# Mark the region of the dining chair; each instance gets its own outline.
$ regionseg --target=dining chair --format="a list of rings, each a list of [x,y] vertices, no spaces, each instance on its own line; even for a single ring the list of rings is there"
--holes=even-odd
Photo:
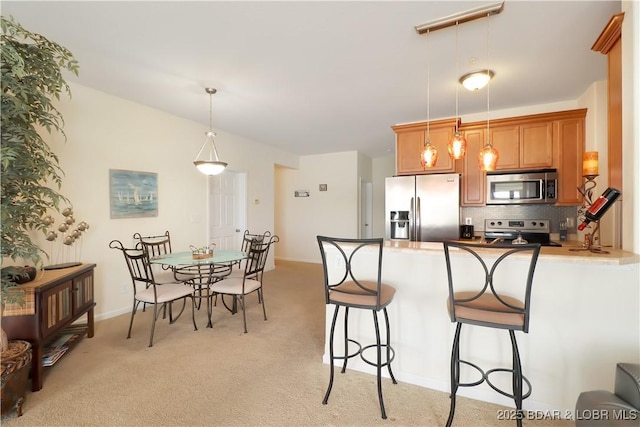
[[[254,239],[250,242],[247,257],[244,262],[244,269],[241,277],[229,276],[211,284],[211,290],[213,295],[230,295],[234,300],[234,308],[238,302],[242,309],[244,332],[247,333],[246,306],[245,296],[255,292],[258,294],[258,300],[262,307],[264,320],[267,320],[266,310],[262,288],[263,275],[270,247],[279,241],[279,236],[273,235],[267,240]]]
[[[170,234],[168,229],[163,235],[143,236],[137,232],[133,234],[133,239],[138,241],[151,258],[169,254],[172,252]],[[157,283],[171,283],[175,282],[177,278],[174,273],[174,270],[164,265],[154,265],[154,275]]]
[[[251,243],[255,241],[258,242],[264,242],[264,240],[270,238],[272,234],[269,230],[261,234],[254,234],[249,232],[249,230],[244,231],[240,250],[244,253],[248,253]],[[224,274],[225,277],[232,277],[241,278],[244,274],[244,260],[228,263],[229,271]],[[223,303],[231,312],[235,313],[237,305],[233,304],[233,308],[229,307],[222,298]],[[217,295],[215,295],[213,301],[213,306],[217,305]],[[261,303],[261,297],[259,293],[258,298],[258,302]]]
[[[266,231],[261,234],[254,234],[249,232],[249,230],[244,230],[243,237],[240,250],[245,253],[249,252],[250,245],[254,242],[262,243],[263,242],[271,237],[271,231]],[[231,270],[230,275],[234,277],[242,277],[244,273],[244,260],[231,263]]]
[[[152,265],[149,261],[149,253],[144,249],[142,244],[138,243],[134,248],[127,248],[118,240],[112,240],[109,244],[109,248],[120,250],[124,257],[133,284],[133,305],[127,338],[131,337],[134,317],[140,303],[153,305],[154,309],[149,343],[149,347],[153,346],[155,327],[159,314],[158,306],[170,305],[175,301],[183,300],[183,305],[178,315],[174,318],[170,316],[170,325],[179,319],[184,311],[187,298],[191,299],[192,322],[196,331],[198,329],[195,320],[195,303],[192,287],[180,282],[166,283],[158,283],[155,279]]]
[[[521,361],[516,339],[515,331],[529,332],[531,292],[536,264],[541,248],[541,244],[500,244],[496,245],[454,242],[443,242],[449,293],[447,304],[450,320],[456,324],[452,347],[450,365],[451,386],[449,415],[446,423],[447,427],[452,425],[456,407],[456,394],[459,387],[472,387],[486,382],[493,390],[514,400],[515,406],[514,416],[517,426],[521,427],[523,418],[522,403],[531,393],[531,384],[523,374]],[[477,365],[460,357],[461,325],[471,325],[508,331],[511,344],[511,368],[495,368],[485,371]],[[511,373],[511,391],[502,388],[491,380],[491,375],[496,372]],[[477,373],[475,381],[461,381],[461,372],[473,371]],[[468,360],[472,357],[473,347],[466,351]],[[502,345],[495,345],[496,350],[502,349]],[[522,389],[526,383],[527,391]],[[483,343],[484,348],[490,343]]]

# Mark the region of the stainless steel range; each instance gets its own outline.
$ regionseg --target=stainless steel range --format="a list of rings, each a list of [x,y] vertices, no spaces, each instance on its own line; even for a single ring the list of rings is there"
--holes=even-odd
[[[489,241],[496,239],[501,239],[512,244],[514,240],[518,241],[518,236],[530,243],[539,243],[545,246],[562,246],[561,244],[550,240],[550,224],[549,220],[532,219],[523,220],[503,219],[487,219],[485,222],[485,239]]]

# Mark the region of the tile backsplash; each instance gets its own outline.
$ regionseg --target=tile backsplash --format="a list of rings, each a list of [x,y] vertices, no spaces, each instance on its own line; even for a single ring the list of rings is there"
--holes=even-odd
[[[564,222],[568,218],[574,218],[574,227],[567,228],[569,232],[575,232],[576,226],[576,221],[578,207],[574,206],[562,207],[557,207],[552,205],[538,204],[533,204],[529,205],[497,205],[478,207],[461,207],[461,224],[464,224],[466,218],[471,218],[475,232],[484,231],[484,223],[485,219],[546,219],[550,221],[551,233],[558,233],[560,222]]]

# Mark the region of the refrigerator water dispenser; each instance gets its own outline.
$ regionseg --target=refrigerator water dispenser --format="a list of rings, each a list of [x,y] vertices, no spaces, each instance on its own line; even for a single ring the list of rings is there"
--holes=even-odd
[[[409,211],[390,211],[390,217],[391,239],[409,239]]]

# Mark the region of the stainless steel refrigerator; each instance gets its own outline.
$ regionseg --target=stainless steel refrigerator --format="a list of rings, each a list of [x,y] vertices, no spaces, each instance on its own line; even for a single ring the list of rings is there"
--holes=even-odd
[[[459,238],[460,212],[460,174],[433,174],[426,175],[387,177],[385,183],[385,237],[392,240],[433,241],[454,240]]]

